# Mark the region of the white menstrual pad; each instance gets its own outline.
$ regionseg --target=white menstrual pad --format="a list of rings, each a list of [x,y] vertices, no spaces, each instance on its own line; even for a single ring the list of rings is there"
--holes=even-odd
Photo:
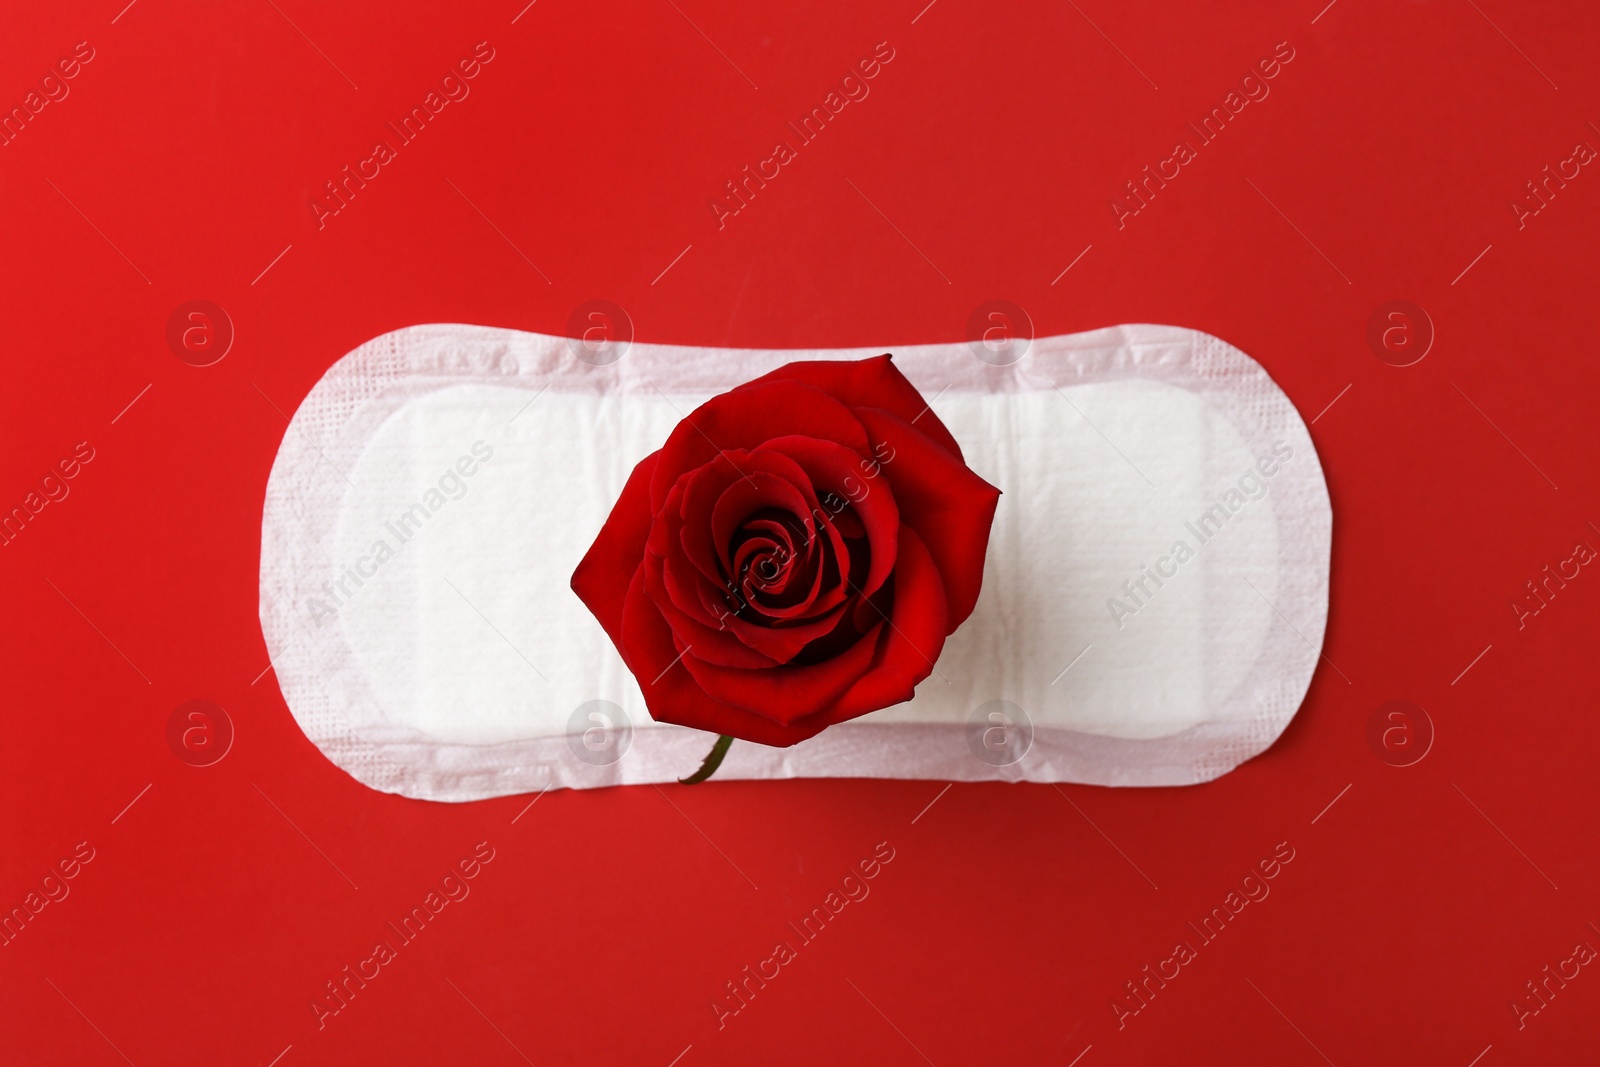
[[[1332,513],[1320,465],[1300,415],[1257,363],[1212,335],[1169,326],[1133,325],[1034,340],[1017,363],[993,367],[963,343],[888,348],[961,445],[969,466],[1001,491],[979,600],[911,701],[835,727],[788,749],[736,741],[716,778],[869,777],[1171,785],[1208,781],[1267,748],[1300,706],[1317,663],[1326,621]],[[635,466],[700,402],[795,359],[863,359],[886,349],[761,351],[635,344],[611,365],[591,366],[581,345],[563,338],[466,325],[426,325],[379,336],[335,363],[297,410],[271,470],[263,518],[259,617],[281,689],[302,730],[331,760],[368,786],[413,797],[456,802],[544,789],[671,781],[696,769],[713,737],[649,719],[637,682],[568,583]]]

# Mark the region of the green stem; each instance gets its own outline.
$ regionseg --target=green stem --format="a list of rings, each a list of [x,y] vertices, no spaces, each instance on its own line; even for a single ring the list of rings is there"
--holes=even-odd
[[[731,735],[719,735],[717,740],[699,768],[695,773],[685,778],[679,779],[680,784],[696,784],[702,782],[711,777],[720,766],[734,739]]]

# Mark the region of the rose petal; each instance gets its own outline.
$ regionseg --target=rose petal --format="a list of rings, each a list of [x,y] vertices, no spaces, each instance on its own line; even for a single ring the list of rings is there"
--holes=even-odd
[[[818,505],[803,468],[787,457],[777,453],[766,453],[758,457],[745,449],[731,450],[721,461],[709,462],[680,478],[683,491],[682,501],[672,512],[678,515],[683,536],[682,547],[685,554],[714,584],[720,585],[729,575],[724,573],[723,553],[727,545],[719,545],[708,535],[717,503],[730,486],[762,472],[782,478],[795,487],[805,499],[808,512]]]
[[[616,645],[625,662],[638,681],[649,712],[654,720],[704,730],[712,734],[726,734],[773,747],[788,747],[819,732],[826,724],[803,727],[788,727],[746,710],[724,704],[709,697],[695,682],[680,660],[670,629],[644,590],[644,575],[641,567],[631,580],[626,593]]]
[[[645,576],[645,589],[679,644],[694,646],[696,656],[723,666],[750,669],[773,668],[788,660],[770,657],[743,641],[726,626],[732,612],[719,617],[716,624],[707,624],[699,614],[680,610],[666,583],[667,578],[661,557],[646,554],[641,570]]]
[[[624,603],[632,577],[644,554],[652,523],[649,484],[659,453],[653,453],[637,464],[627,480],[621,494],[594,541],[576,568],[570,580],[572,590],[595,616],[614,643],[620,644]]]
[[[959,460],[951,456],[920,430],[887,411],[861,407],[856,413],[876,441],[892,450],[891,457],[883,460],[883,469],[891,482],[903,525],[915,529],[937,564],[948,600],[948,622],[951,632],[969,616],[979,596],[991,524],[1000,493]]]
[[[816,594],[821,570],[816,565],[816,538],[810,538],[798,546],[780,523],[755,522],[747,524],[741,532],[747,537],[735,550],[732,565],[733,573],[743,575],[745,596],[779,607],[791,606]],[[769,537],[763,532],[777,528]]]
[[[917,684],[932,674],[950,628],[944,584],[930,552],[916,532],[902,525],[899,546],[899,564],[895,572],[894,604],[889,614],[893,624],[882,626],[873,662],[832,706],[794,725],[830,725],[909,700]]]
[[[703,469],[678,480],[673,487],[650,532],[646,552],[664,559],[666,568],[665,588],[678,608],[705,625],[722,628],[722,618],[734,608],[727,603],[734,594],[709,534],[709,511],[702,493],[697,505],[708,510],[703,525],[692,526],[683,517],[692,507],[686,502],[698,483],[696,476],[705,472],[705,482],[715,489],[722,472]],[[800,467],[784,460],[796,477],[805,477]],[[758,459],[757,464],[771,464]]]
[[[797,434],[831,440],[865,451],[868,437],[849,408],[820,389],[795,381],[756,381],[713,398],[696,409],[675,428],[663,446],[651,484],[651,510],[659,512],[673,483],[683,474],[714,461],[720,466],[738,471],[728,454],[730,450],[753,449],[774,436]]]
[[[816,488],[833,492],[848,501],[870,545],[870,567],[856,595],[869,596],[881,586],[894,567],[899,516],[890,480],[884,477],[882,466],[841,445],[812,438],[788,436],[771,440],[752,454],[756,456],[778,451],[796,461]],[[878,472],[869,479],[867,471]]]
[[[721,703],[744,708],[761,716],[786,725],[830,707],[850,688],[871,665],[877,645],[877,626],[844,652],[820,663],[803,666],[788,665],[768,670],[746,670],[722,667],[698,658],[690,651],[683,656],[684,664],[708,696]]]
[[[648,591],[672,630],[689,644],[697,633],[707,642],[707,659],[726,666],[748,666],[753,660],[728,644],[730,640],[748,647],[764,665],[788,663],[812,641],[832,631],[837,624],[844,595],[842,588],[817,599],[811,606],[817,617],[808,623],[778,627],[755,624],[738,617],[727,589],[713,585],[676,548],[687,534],[676,534],[686,482],[682,480],[669,492],[668,501],[649,534],[645,554],[648,563],[660,563],[659,581],[653,575]],[[705,630],[715,633],[715,638],[706,637]]]
[[[700,486],[698,478],[703,472],[710,487],[742,480],[737,473],[716,470],[714,464],[676,482],[650,534],[646,552],[664,560],[663,588],[674,607],[703,626],[732,632],[761,653],[779,662],[788,662],[809,641],[831,630],[846,594],[840,582],[833,589],[821,589],[811,600],[809,611],[818,619],[814,624],[783,633],[733,617],[730,613],[739,609],[718,562],[711,565],[717,581],[708,580],[704,571],[688,561],[688,546],[711,546],[711,537],[702,530],[697,536],[682,516],[692,510],[686,498]],[[761,457],[743,456],[755,467],[782,470],[804,479],[804,470],[786,457],[769,455]],[[701,548],[701,556],[711,554],[709,547]]]
[[[840,604],[804,622],[775,626],[764,626],[749,622],[737,616],[729,616],[726,620],[727,628],[749,647],[781,663],[787,663],[795,658],[812,642],[826,636],[837,627],[847,606]]]
[[[666,592],[677,607],[703,624],[720,628],[720,620],[730,609],[727,603],[727,586],[725,580],[710,578],[689,561],[683,543],[682,501],[688,481],[685,477],[671,488],[667,502],[654,521],[646,544],[645,555],[663,560],[666,571],[664,586]]]
[[[739,573],[730,554],[739,531],[751,517],[766,509],[775,509],[793,517],[802,527],[804,543],[810,541],[815,531],[810,513],[812,497],[787,479],[761,471],[754,471],[728,485],[714,505],[709,526],[700,531],[700,536],[707,536],[721,555],[729,576],[737,580]],[[686,516],[686,537],[696,537],[696,531],[690,524],[693,520]]]
[[[963,457],[957,442],[920,393],[893,364],[891,354],[881,356],[852,361],[796,361],[753,381],[757,382],[783,380],[804,382],[822,389],[849,407],[875,407],[891,412],[921,430],[958,459]]]

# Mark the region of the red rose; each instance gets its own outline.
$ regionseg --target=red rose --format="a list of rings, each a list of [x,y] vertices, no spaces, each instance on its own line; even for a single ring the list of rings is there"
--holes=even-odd
[[[661,449],[638,463],[601,531],[572,576],[572,588],[600,621],[641,686],[652,718],[774,746],[789,746],[837,723],[910,699],[915,685],[931,673],[946,638],[970,615],[979,594],[988,537],[999,492],[967,467],[955,439],[886,355],[854,362],[795,362],[709,400],[676,427]]]

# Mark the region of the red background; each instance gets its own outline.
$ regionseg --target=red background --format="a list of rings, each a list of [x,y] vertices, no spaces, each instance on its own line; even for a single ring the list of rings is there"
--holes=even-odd
[[[8,109],[82,39],[96,56],[0,155],[6,379],[0,504],[9,512],[82,439],[97,456],[0,556],[6,734],[0,753],[0,906],[14,908],[80,840],[97,855],[0,955],[0,1058],[21,1064],[668,1063],[1204,1063],[1573,1063],[1600,1038],[1600,976],[1585,969],[1520,1030],[1510,1002],[1582,940],[1600,947],[1594,708],[1600,577],[1587,567],[1519,631],[1511,598],[1597,532],[1593,312],[1600,177],[1586,168],[1520,229],[1509,203],[1582,140],[1600,147],[1596,16],[1553,4],[1445,3],[1028,4],[1011,11],[963,0],[766,7],[721,2],[418,4],[344,12],[298,0],[13,6],[0,47],[0,99]],[[871,781],[798,781],[550,793],[524,814],[527,796],[451,807],[378,794],[347,778],[301,736],[274,684],[256,617],[260,507],[286,417],[334,360],[370,337],[409,324],[452,320],[560,334],[575,307],[597,297],[623,305],[643,340],[729,346],[836,346],[961,340],[974,307],[1000,297],[1026,307],[1040,335],[1144,320],[1208,330],[1258,358],[1297,404],[1312,426],[1336,511],[1327,657],[1298,716],[1268,753],[1203,787],[1141,790]],[[857,102],[721,232],[706,203],[883,40],[897,53]],[[483,839],[497,857],[422,937],[319,1031],[310,1000]],[[720,1032],[708,1004],[882,840],[897,851],[872,888]],[[319,231],[307,203],[482,40],[496,57],[421,136]],[[1255,102],[1120,231],[1108,201],[1283,40],[1296,54]],[[1296,851],[1271,888],[1121,1030],[1111,1002],[1283,840]],[[220,303],[238,330],[231,353],[207,369],[179,362],[163,337],[168,314],[191,298]],[[1427,308],[1438,336],[1426,359],[1402,370],[1379,361],[1363,339],[1373,309],[1399,297]],[[195,697],[225,706],[238,734],[225,760],[197,769],[167,748],[168,715]],[[1367,741],[1368,718],[1392,698],[1425,707],[1437,736],[1421,763],[1391,767]]]

